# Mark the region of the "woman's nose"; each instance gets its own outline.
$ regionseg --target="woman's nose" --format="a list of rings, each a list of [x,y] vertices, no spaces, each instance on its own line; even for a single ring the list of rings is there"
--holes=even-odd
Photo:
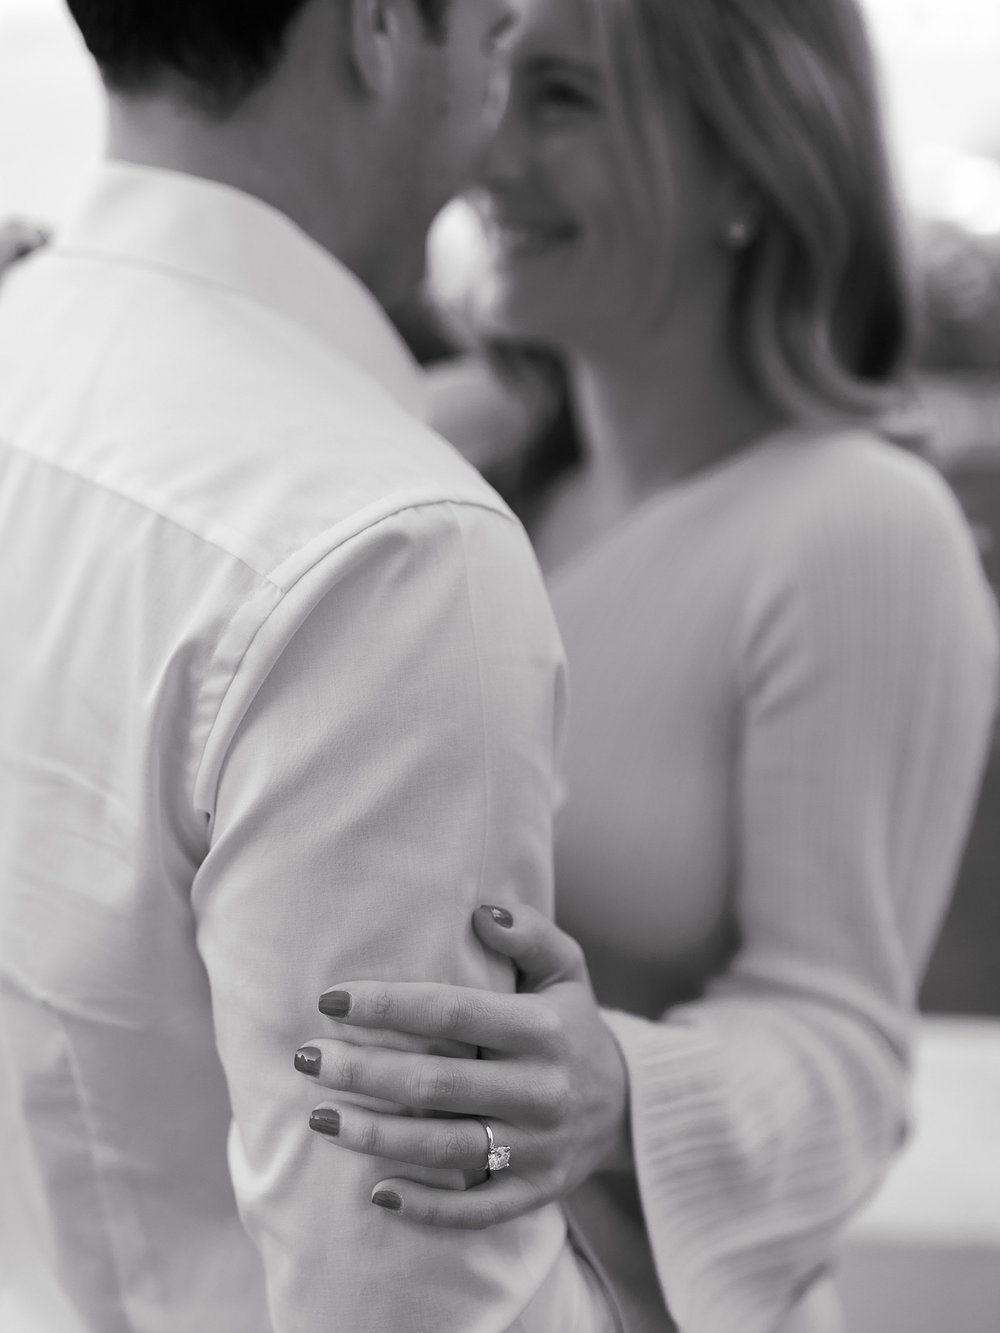
[[[509,101],[499,118],[495,129],[486,146],[481,162],[479,176],[481,185],[492,188],[523,179],[527,162],[528,146],[515,106]]]

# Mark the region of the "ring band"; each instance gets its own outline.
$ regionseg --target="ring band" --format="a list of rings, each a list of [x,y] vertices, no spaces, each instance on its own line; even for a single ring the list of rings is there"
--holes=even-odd
[[[510,1166],[511,1150],[509,1145],[499,1145],[495,1143],[494,1134],[488,1121],[480,1117],[474,1117],[485,1129],[488,1140],[487,1160],[484,1168],[489,1171],[491,1175],[506,1169]]]

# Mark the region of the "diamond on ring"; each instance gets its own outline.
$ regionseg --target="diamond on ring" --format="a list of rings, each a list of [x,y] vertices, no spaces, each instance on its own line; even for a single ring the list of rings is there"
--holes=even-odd
[[[496,1144],[491,1126],[486,1120],[480,1117],[475,1117],[486,1131],[488,1142],[488,1148],[486,1168],[491,1174],[507,1169],[510,1165],[511,1157],[511,1149],[509,1145]]]
[[[511,1151],[509,1145],[498,1145],[490,1149],[487,1160],[487,1168],[491,1173],[503,1170],[509,1167],[510,1163]]]

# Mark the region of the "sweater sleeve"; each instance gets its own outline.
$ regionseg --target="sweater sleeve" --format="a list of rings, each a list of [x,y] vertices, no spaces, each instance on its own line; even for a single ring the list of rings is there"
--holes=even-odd
[[[997,653],[995,609],[964,522],[943,482],[912,458],[860,444],[814,494],[793,496],[754,576],[740,637],[735,909],[741,938],[736,956],[698,1002],[674,1009],[656,1023],[615,1011],[606,1014],[630,1069],[635,1161],[647,1227],[666,1299],[683,1333],[771,1333],[828,1262],[838,1230],[872,1192],[905,1135],[908,1049],[918,981],[947,903],[981,777],[995,701]]]

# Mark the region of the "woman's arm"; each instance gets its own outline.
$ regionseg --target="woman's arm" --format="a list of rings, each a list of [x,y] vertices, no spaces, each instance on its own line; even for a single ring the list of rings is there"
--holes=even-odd
[[[681,1328],[699,1333],[769,1329],[828,1260],[839,1230],[875,1188],[906,1133],[909,1041],[918,981],[944,911],[978,789],[996,697],[996,614],[969,535],[951,495],[927,466],[883,447],[846,444],[808,495],[794,494],[755,582],[744,616],[741,663],[744,724],[737,777],[736,906],[742,944],[731,966],[702,999],[652,1024],[627,1014],[607,1014],[629,1066],[634,1151],[646,1223],[664,1291]]]

